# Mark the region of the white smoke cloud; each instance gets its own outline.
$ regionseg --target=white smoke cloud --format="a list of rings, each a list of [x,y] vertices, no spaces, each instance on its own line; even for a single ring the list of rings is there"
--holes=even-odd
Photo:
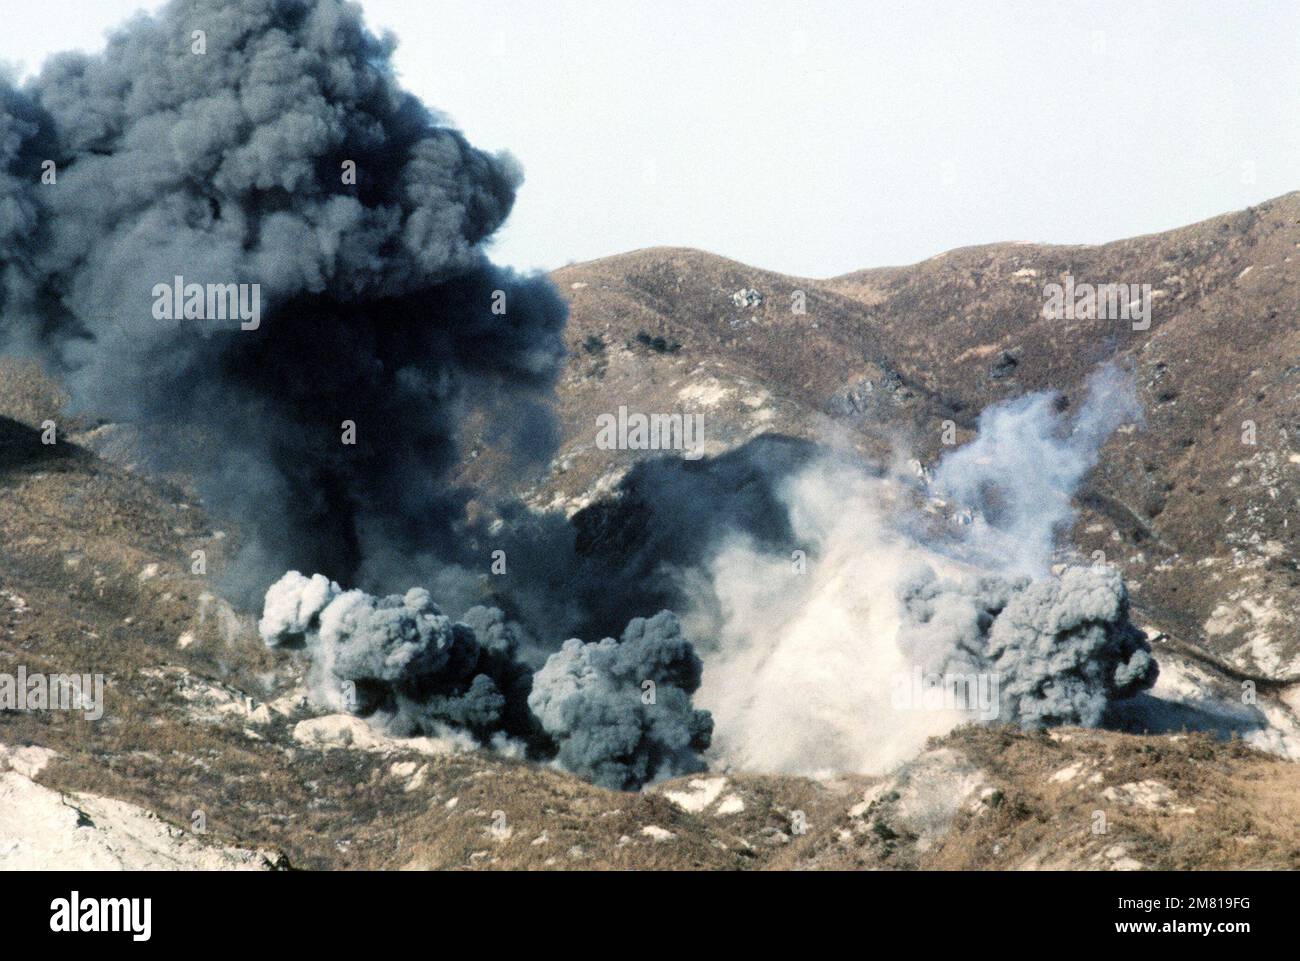
[[[895,641],[903,622],[900,595],[907,578],[942,560],[903,537],[887,518],[902,508],[900,487],[835,464],[819,462],[798,475],[785,487],[798,549],[808,554],[802,574],[795,558],[760,553],[745,539],[734,540],[714,558],[709,573],[719,609],[687,618],[695,633],[714,632],[717,644],[701,652],[706,667],[697,700],[716,717],[715,754],[721,762],[746,770],[814,775],[843,771],[879,772],[915,754],[927,737],[945,732],[961,720],[957,715],[919,711],[902,716],[891,707],[891,679],[909,672],[909,662]]]
[[[1075,517],[1071,498],[1086,472],[1093,466],[1106,439],[1122,424],[1140,422],[1141,410],[1131,378],[1112,365],[1101,367],[1088,382],[1084,404],[1072,422],[1057,408],[1059,395],[1049,392],[1036,393],[984,409],[979,418],[977,439],[945,456],[934,471],[933,491],[973,509],[972,529],[964,540],[967,557],[983,569],[1039,577],[1048,573],[1057,538]]]
[[[736,536],[716,553],[691,593],[704,599],[686,617],[691,636],[717,638],[700,650],[706,668],[697,700],[715,716],[714,759],[744,770],[812,775],[884,771],[918,752],[927,738],[987,716],[957,705],[900,704],[899,695],[915,672],[997,675],[997,716],[1031,726],[1049,723],[1097,724],[1110,699],[1126,696],[1154,682],[1155,666],[1127,615],[1127,596],[1115,571],[1075,569],[1059,579],[1048,576],[1057,537],[1074,516],[1070,496],[1113,429],[1139,414],[1132,389],[1118,372],[1105,368],[1090,383],[1086,403],[1075,418],[1066,417],[1053,394],[1037,394],[987,409],[980,419],[980,437],[944,458],[936,471],[929,507],[958,516],[968,508],[971,524],[934,526],[915,506],[912,484],[900,477],[876,477],[846,461],[821,460],[789,479],[782,492],[795,536],[790,555],[776,555]],[[794,550],[807,553],[802,569]]]

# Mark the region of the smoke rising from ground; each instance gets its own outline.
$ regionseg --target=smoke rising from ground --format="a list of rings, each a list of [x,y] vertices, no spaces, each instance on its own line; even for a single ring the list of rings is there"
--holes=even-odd
[[[270,647],[306,647],[309,658],[308,688],[315,704],[368,717],[397,736],[468,733],[480,744],[524,749],[538,741],[537,726],[527,708],[531,672],[516,659],[517,640],[497,612],[477,608],[464,618],[480,630],[445,616],[423,588],[412,588],[403,596],[375,597],[358,590],[345,591],[319,573],[309,578],[291,571],[269,588],[258,632]]]
[[[913,756],[928,738],[973,720],[998,720],[1030,727],[1064,724],[1099,725],[1113,705],[1151,687],[1158,671],[1143,634],[1131,624],[1123,579],[1111,568],[1073,566],[1051,575],[1053,545],[1074,516],[1069,497],[1112,428],[1133,417],[1132,390],[1116,371],[1102,370],[1076,415],[1052,395],[1036,395],[986,410],[980,425],[989,431],[941,462],[929,487],[799,443],[770,441],[692,466],[668,460],[640,466],[625,480],[618,499],[576,518],[564,537],[540,518],[507,526],[524,594],[540,592],[558,599],[520,604],[528,632],[482,607],[464,617],[490,620],[472,633],[511,632],[510,655],[539,665],[569,626],[668,603],[685,612],[681,625],[670,613],[633,621],[618,641],[567,641],[531,678],[525,702],[560,765],[608,787],[625,787],[700,769],[702,752],[718,767],[802,774],[884,771]],[[911,682],[915,676],[969,678],[988,701],[932,704]],[[264,624],[298,624],[303,617],[271,592]],[[412,607],[412,595],[365,603],[363,610]],[[385,639],[376,655],[344,663],[394,663]],[[291,597],[310,596],[310,582],[285,580]],[[972,505],[952,499],[953,488],[980,494]],[[468,722],[444,710],[435,719],[464,729]],[[647,679],[656,683],[656,704],[642,702]],[[540,564],[552,575],[529,588]],[[318,646],[315,662],[340,663]],[[429,713],[417,703],[395,717]],[[999,459],[1027,467],[999,471]],[[321,617],[322,639],[335,620]],[[952,461],[973,465],[963,475]]]
[[[974,509],[972,529],[964,540],[968,560],[981,566],[1038,578],[1047,573],[1058,537],[1075,517],[1071,498],[1087,471],[1095,464],[1103,442],[1122,424],[1140,422],[1141,410],[1132,381],[1113,366],[1101,367],[1088,382],[1085,398],[1077,416],[1069,419],[1058,407],[1060,396],[1050,392],[1036,393],[985,409],[979,416],[976,439],[945,456],[934,471],[933,491]]]
[[[672,613],[665,611],[650,618],[635,618],[618,641],[608,638],[593,644],[569,639],[535,676],[528,703],[559,747],[558,762],[564,767],[605,787],[631,788],[658,777],[668,777],[705,770],[699,755],[710,743],[714,723],[708,712],[693,709],[690,698],[700,684],[702,666]]]
[[[229,573],[233,590],[247,597],[293,566],[351,583],[372,554],[452,553],[465,495],[446,488],[445,473],[456,460],[456,428],[467,409],[483,412],[495,445],[527,457],[547,454],[553,433],[544,400],[562,358],[563,303],[545,278],[517,276],[489,264],[482,246],[508,215],[522,177],[514,160],[478,151],[396,83],[389,60],[395,41],[366,31],[358,7],[333,0],[176,0],[155,17],[138,17],[114,34],[103,55],[63,54],[20,91],[0,83],[0,345],[38,353],[64,378],[82,408],[138,426],[160,465],[194,471],[214,511],[237,518],[251,544]],[[179,277],[198,284],[257,284],[263,316],[254,330],[208,316],[169,320],[155,317],[153,288]],[[343,444],[344,421],[355,423],[355,444]],[[55,182],[41,182],[44,161],[54,163]]]
[[[910,586],[904,596],[904,623],[898,639],[901,649],[929,662],[922,670],[934,674],[996,674],[999,679],[998,720],[1030,728],[1065,724],[1099,726],[1111,702],[1128,698],[1153,686],[1158,672],[1144,634],[1128,621],[1128,595],[1119,572],[1107,567],[1068,567],[1058,576],[1035,581],[984,577],[965,583],[927,579]]]
[[[612,789],[635,789],[652,780],[704,769],[699,753],[708,747],[713,723],[708,713],[694,709],[689,698],[700,684],[701,665],[671,612],[632,620],[619,641],[609,638],[593,644],[570,638],[536,673],[518,659],[520,632],[497,609],[473,608],[457,623],[441,612],[424,588],[382,598],[357,590],[345,591],[324,576],[288,572],[268,590],[258,631],[269,647],[304,648],[308,658],[308,690],[315,705],[364,716],[394,736],[470,737],[479,745],[538,759],[554,757],[559,766]]]
[[[1069,498],[1111,431],[1137,414],[1131,386],[1117,371],[1101,369],[1089,385],[1086,402],[1072,418],[1054,394],[1031,395],[984,411],[978,438],[940,461],[931,488],[918,491],[911,478],[872,475],[848,460],[820,460],[781,479],[778,486],[793,533],[789,551],[779,554],[735,533],[690,582],[696,602],[684,618],[692,635],[717,640],[700,650],[706,667],[698,700],[716,719],[715,758],[742,769],[818,775],[841,770],[881,772],[918,752],[927,738],[979,718],[973,703],[917,704],[909,683],[918,670],[928,678],[953,675],[997,677],[996,717],[1029,727],[1057,724],[1097,725],[1109,704],[1152,686],[1157,670],[1144,637],[1128,620],[1128,598],[1118,572],[1103,568],[1068,568],[1058,577],[1050,575],[1055,542],[1075,516]]]

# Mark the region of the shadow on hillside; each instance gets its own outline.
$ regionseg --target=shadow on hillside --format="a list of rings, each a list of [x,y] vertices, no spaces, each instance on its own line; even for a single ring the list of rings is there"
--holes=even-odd
[[[0,416],[0,475],[45,465],[53,465],[77,456],[81,450],[60,436],[54,444],[42,443],[42,431],[6,417]]]
[[[1268,718],[1255,707],[1212,701],[1190,704],[1167,700],[1148,693],[1142,693],[1126,700],[1111,703],[1102,726],[1108,729],[1134,734],[1170,734],[1194,731],[1210,733],[1223,740],[1265,730],[1270,726]]]
[[[795,539],[780,491],[784,482],[815,457],[821,448],[809,441],[767,433],[725,453],[691,462],[674,455],[641,461],[630,469],[613,492],[571,516],[502,507],[503,522],[481,549],[502,549],[510,559],[511,586],[490,601],[530,625],[543,625],[540,632],[557,643],[565,637],[619,637],[631,617],[648,617],[664,609],[683,611],[699,599],[681,573],[700,568],[731,533],[743,536],[760,546],[776,550]]]

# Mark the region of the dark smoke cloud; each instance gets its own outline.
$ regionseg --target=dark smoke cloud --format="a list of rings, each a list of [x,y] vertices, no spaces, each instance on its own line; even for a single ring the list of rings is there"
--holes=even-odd
[[[544,728],[559,745],[558,760],[563,767],[602,786],[617,789],[631,789],[650,780],[701,771],[706,767],[698,755],[710,745],[714,721],[708,712],[693,709],[690,698],[700,685],[703,664],[683,636],[676,616],[666,610],[650,618],[634,618],[618,641],[608,638],[593,644],[569,639],[535,676],[528,702]]]
[[[705,769],[699,754],[709,746],[712,724],[709,713],[693,709],[690,696],[699,687],[702,666],[671,612],[631,621],[619,642],[609,638],[594,644],[570,639],[536,674],[518,658],[522,633],[497,610],[477,606],[458,623],[443,614],[423,588],[413,588],[404,594],[378,598],[358,590],[345,591],[324,576],[289,572],[268,590],[258,632],[270,647],[305,649],[309,659],[308,689],[315,704],[364,716],[394,736],[469,734],[479,745],[542,759],[554,757],[561,766],[608,788],[633,790],[652,780]]]
[[[390,554],[449,550],[466,495],[448,490],[444,477],[456,458],[456,426],[472,407],[523,457],[545,454],[554,436],[543,400],[560,364],[565,306],[545,278],[515,276],[488,263],[482,246],[508,215],[522,176],[512,159],[478,151],[396,83],[389,60],[395,42],[366,31],[358,7],[330,0],[176,0],[155,18],[139,17],[114,35],[103,55],[62,54],[22,91],[0,86],[0,332],[9,349],[37,350],[68,381],[79,404],[100,415],[139,424],[161,464],[196,471],[213,508],[236,517],[254,542],[236,566],[247,594],[294,566],[349,582],[379,544]],[[260,284],[262,317],[258,330],[239,330],[238,321],[154,320],[152,287],[180,275],[188,282]],[[57,184],[40,183],[43,159],[57,163]],[[340,443],[345,419],[356,423],[356,445]],[[194,30],[206,31],[206,53],[191,52]],[[343,183],[343,162],[356,163],[356,185]],[[504,292],[505,314],[492,312],[495,291]]]
[[[310,578],[291,571],[269,588],[258,632],[270,647],[305,647],[310,657],[309,689],[315,703],[370,717],[394,735],[442,735],[450,731],[465,731],[483,745],[537,747],[539,730],[527,707],[531,672],[516,659],[517,639],[498,611],[475,609],[459,624],[442,613],[424,589],[413,588],[404,594],[378,598],[358,590],[345,591],[319,573]]]
[[[700,666],[670,616],[633,624],[617,657],[596,644],[575,698],[546,695],[547,732],[527,706],[533,671],[564,634],[566,618],[533,617],[547,629],[540,644],[493,608],[474,607],[453,623],[421,588],[385,598],[338,587],[379,578],[389,583],[478,547],[463,515],[469,493],[449,488],[458,428],[468,420],[521,459],[549,455],[555,434],[545,402],[563,357],[564,304],[545,278],[518,276],[490,265],[482,247],[510,212],[522,175],[513,160],[477,150],[395,83],[390,61],[394,41],[367,32],[357,7],[332,0],[177,0],[155,17],[139,17],[113,35],[104,54],[58,56],[23,90],[0,85],[0,336],[6,349],[36,352],[70,385],[78,407],[136,425],[157,466],[193,472],[214,513],[238,520],[247,544],[224,580],[235,595],[248,598],[289,568],[323,572],[309,579],[291,572],[270,589],[261,628],[267,643],[308,648],[316,700],[373,718],[395,734],[466,732],[481,743],[553,754],[606,783],[633,787],[666,771],[697,770],[707,719],[688,707]],[[260,324],[240,330],[241,318],[158,318],[155,287],[184,283],[258,285]],[[509,524],[522,563],[531,544],[540,561],[556,532],[524,520]],[[641,680],[660,683],[656,706],[641,704]],[[594,585],[596,578],[570,554],[572,576]],[[622,581],[628,594],[645,564],[637,564]],[[355,445],[343,444],[344,421],[355,423]],[[55,182],[41,183],[44,161],[54,162]],[[526,603],[547,593],[539,587],[519,589]]]
[[[899,647],[919,658],[929,673],[964,675],[974,673],[999,675],[999,720],[1031,729],[1061,725],[1099,726],[1113,703],[1127,699],[1154,686],[1159,671],[1144,633],[1129,621],[1129,596],[1119,572],[1109,567],[1069,567],[1057,575],[1034,582],[987,577],[959,583],[941,581],[928,571],[904,591],[904,624],[899,633]]]

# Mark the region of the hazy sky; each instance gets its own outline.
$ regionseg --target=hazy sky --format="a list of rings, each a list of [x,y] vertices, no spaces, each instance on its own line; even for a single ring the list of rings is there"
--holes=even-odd
[[[529,176],[493,256],[521,267],[546,267],[659,244],[698,247],[766,268],[813,276],[918,260],[956,246],[1004,240],[1096,242],[1179,226],[1300,188],[1300,2],[938,2],[854,0],[362,0],[372,27],[393,29],[402,41],[395,59],[406,85],[486,148],[510,149]],[[4,0],[0,58],[30,72],[57,49],[100,47],[103,31],[152,0]]]

